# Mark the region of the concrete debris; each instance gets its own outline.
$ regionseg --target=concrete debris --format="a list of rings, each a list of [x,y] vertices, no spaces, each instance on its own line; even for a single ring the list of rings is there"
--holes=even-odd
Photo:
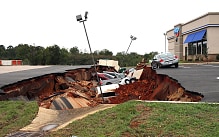
[[[102,103],[117,104],[122,103],[129,100],[147,100],[170,101],[178,101],[197,102],[201,100],[204,96],[199,93],[185,90],[176,80],[166,75],[156,73],[156,70],[151,69],[151,67],[147,67],[144,63],[139,63],[136,67],[138,74],[138,79],[134,82],[129,84],[121,85],[117,84],[113,85],[106,85],[105,87],[101,86],[102,94],[100,89],[97,85],[97,80],[95,75],[95,71],[94,67],[77,69],[72,70],[68,70],[64,73],[58,73],[45,75],[29,79],[23,80],[13,84],[7,85],[1,88],[0,100],[23,100],[27,101],[36,100],[40,106],[46,108],[46,109],[63,110],[86,107],[90,107],[95,106]],[[105,66],[96,66],[98,71],[98,72],[109,71],[115,71],[115,69]]]

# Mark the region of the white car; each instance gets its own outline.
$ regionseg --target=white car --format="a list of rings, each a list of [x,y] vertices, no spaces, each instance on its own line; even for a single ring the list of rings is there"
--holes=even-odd
[[[155,55],[151,63],[152,70],[153,69],[154,69],[162,67],[168,67],[175,66],[175,68],[178,68],[178,65],[179,61],[177,56],[171,53],[163,53]]]
[[[116,77],[106,73],[98,73],[98,76],[100,80],[100,83],[98,84],[103,85],[118,84],[121,80],[121,78],[116,78]]]
[[[120,85],[124,85],[128,84],[133,83],[139,79],[140,78],[143,71],[143,69],[135,70],[137,69],[131,69],[133,70],[128,72],[130,73],[124,78],[123,78],[119,84]]]
[[[134,77],[130,77],[128,76],[124,78],[120,81],[119,85],[124,85],[132,83],[138,80]]]
[[[121,78],[121,79],[125,77],[125,74],[124,73],[120,73],[107,71],[103,71],[103,73],[106,73],[111,75],[117,78]]]

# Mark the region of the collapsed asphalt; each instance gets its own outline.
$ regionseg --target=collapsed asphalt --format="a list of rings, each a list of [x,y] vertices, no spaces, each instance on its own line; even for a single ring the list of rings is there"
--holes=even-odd
[[[101,95],[98,95],[96,90],[97,84],[96,76],[92,75],[96,73],[94,67],[86,68],[79,68],[71,70],[66,71],[61,73],[55,73],[44,75],[21,81],[19,81],[16,83],[4,86],[2,90],[5,94],[0,94],[0,100],[23,100],[27,101],[31,100],[35,100],[38,102],[39,106],[51,109],[61,110],[70,109],[93,106],[103,103],[110,103],[113,104],[135,99],[136,100],[147,100],[170,101],[179,101],[196,102],[200,101],[204,96],[198,92],[194,92],[186,90],[178,81],[172,78],[167,75],[161,74],[157,74],[156,71],[147,66],[143,63],[136,66],[136,70],[143,69],[142,73],[140,77],[136,82],[126,85],[122,85],[110,92],[115,92],[115,96],[106,98],[103,102]],[[97,66],[97,70],[101,72],[111,68],[103,66]]]

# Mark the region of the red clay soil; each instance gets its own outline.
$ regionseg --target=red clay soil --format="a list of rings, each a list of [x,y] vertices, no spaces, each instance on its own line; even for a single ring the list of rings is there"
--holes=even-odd
[[[179,101],[196,102],[201,101],[202,97],[204,96],[199,93],[193,92],[185,90],[181,85],[180,83],[166,75],[158,74],[156,74],[156,71],[151,69],[150,67],[144,67],[143,73],[138,81],[130,84],[128,85],[122,85],[117,89],[115,90],[116,96],[114,97],[108,98],[108,103],[114,103],[118,104],[126,101],[135,99],[140,100],[149,100],[168,101]]]

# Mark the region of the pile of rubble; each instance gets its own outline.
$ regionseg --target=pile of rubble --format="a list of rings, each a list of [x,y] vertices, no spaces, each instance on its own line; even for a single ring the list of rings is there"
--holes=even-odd
[[[185,90],[176,80],[166,75],[158,74],[157,75],[156,71],[145,65],[138,65],[135,69],[143,69],[142,73],[139,79],[135,82],[130,84],[124,85],[120,85],[116,88],[111,91],[115,93],[115,96],[104,97],[97,92],[97,81],[95,75],[95,71],[94,67],[88,68],[84,68],[72,70],[68,70],[64,73],[60,73],[50,74],[29,79],[25,80],[9,85],[5,86],[1,89],[5,94],[0,94],[0,100],[24,100],[28,101],[35,100],[38,102],[39,106],[50,109],[62,110],[93,106],[95,106],[101,103],[110,103],[117,104],[122,103],[126,101],[135,99],[140,100],[147,100],[170,101],[178,101],[197,102],[202,100],[203,95],[199,93]],[[97,70],[100,72],[108,69],[113,70],[112,68],[106,67],[97,66]]]

